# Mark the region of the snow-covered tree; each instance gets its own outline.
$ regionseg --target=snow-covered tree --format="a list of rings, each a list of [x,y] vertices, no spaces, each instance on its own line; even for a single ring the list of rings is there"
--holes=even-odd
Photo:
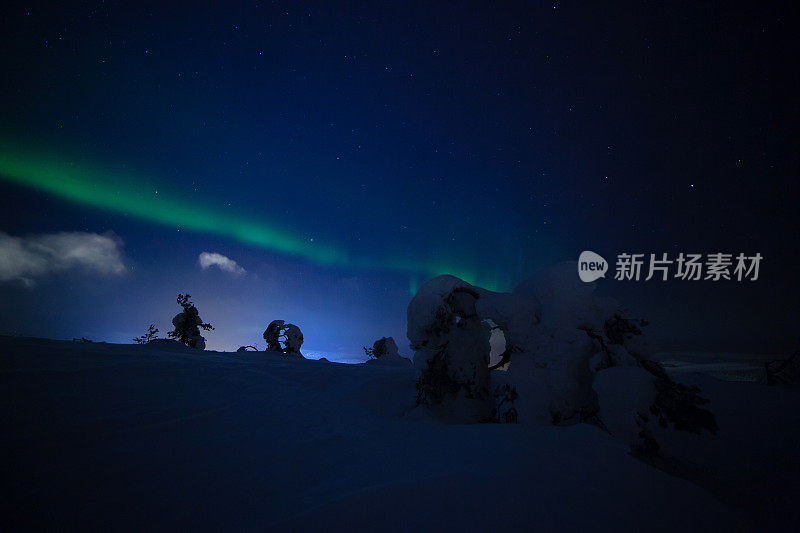
[[[264,332],[263,337],[266,342],[266,346],[265,351],[282,351],[279,338],[281,334],[281,331],[285,323],[283,320],[272,320]]]
[[[472,285],[453,276],[443,275],[430,280],[421,287],[408,306],[408,337],[414,352],[413,363],[420,373],[417,383],[418,403],[427,406],[438,415],[450,421],[463,422],[517,421],[517,409],[515,405],[518,395],[515,385],[509,382],[507,373],[493,368],[499,368],[514,360],[539,322],[540,311],[537,304],[511,294],[496,293]],[[490,338],[494,329],[502,330],[506,343],[505,353],[499,355],[502,363],[489,368]]]
[[[167,333],[167,335],[192,348],[203,350],[205,349],[205,338],[201,336],[200,329],[206,330],[214,330],[213,326],[208,323],[204,323],[199,316],[199,312],[190,299],[190,295],[179,294],[177,298],[177,302],[184,310],[173,317],[172,322],[175,329]]]
[[[299,327],[293,324],[288,324],[284,327],[284,331],[283,333],[285,337],[284,346],[284,354],[291,355],[302,356],[300,349],[304,340],[303,335]]]
[[[433,319],[426,327],[427,335],[423,342],[415,346],[414,364],[420,366],[420,374],[416,384],[418,404],[427,406],[444,418],[459,422],[486,422],[492,418],[493,398],[490,387],[489,366],[490,345],[489,341],[490,333],[489,328],[476,313],[476,301],[480,295],[466,287],[457,287],[448,293],[434,312]]]
[[[675,430],[694,433],[718,431],[713,414],[702,406],[706,403],[697,389],[675,382],[657,362],[650,359],[648,346],[641,331],[647,322],[626,318],[617,302],[594,295],[594,284],[580,281],[575,263],[565,263],[548,270],[509,293],[498,293],[479,288],[452,276],[439,276],[423,284],[408,306],[408,337],[415,352],[414,365],[419,370],[418,401],[453,421],[517,420],[523,423],[568,425],[587,421],[630,443],[637,451],[652,451]],[[501,329],[507,343],[499,364],[487,369],[490,327]],[[506,371],[491,371],[502,366]]]
[[[400,355],[397,345],[392,337],[384,337],[374,342],[373,346],[373,350],[375,358],[380,358],[386,356]]]
[[[399,365],[406,366],[410,364],[410,360],[401,356],[396,343],[392,337],[385,337],[376,340],[371,348],[363,347],[365,353],[369,358],[366,362],[371,364],[390,365]]]
[[[267,344],[266,351],[279,352],[285,355],[293,355],[302,357],[300,350],[304,340],[303,335],[299,327],[293,324],[287,324],[282,320],[272,320],[262,335]]]

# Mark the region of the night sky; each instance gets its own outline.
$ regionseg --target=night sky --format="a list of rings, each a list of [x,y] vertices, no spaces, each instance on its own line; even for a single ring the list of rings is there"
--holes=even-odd
[[[154,322],[166,334],[180,293],[191,293],[203,319],[217,328],[205,335],[209,349],[231,349],[258,342],[267,323],[279,318],[302,327],[305,353],[335,360],[362,359],[361,346],[392,335],[408,356],[405,309],[416,287],[436,274],[449,273],[492,290],[509,291],[538,271],[592,249],[613,263],[618,253],[759,253],[764,257],[758,281],[598,281],[598,293],[617,297],[634,316],[648,317],[654,342],[664,349],[783,352],[800,345],[799,219],[798,19],[789,4],[672,2],[530,4],[267,2],[205,4],[66,2],[59,6],[5,3],[0,19],[0,254],[0,333],[127,343]]]

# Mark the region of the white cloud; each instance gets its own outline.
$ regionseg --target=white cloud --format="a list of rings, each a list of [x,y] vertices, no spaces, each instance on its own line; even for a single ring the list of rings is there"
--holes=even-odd
[[[122,260],[121,251],[122,242],[111,232],[100,234],[84,232],[67,232],[19,237],[14,237],[0,231],[0,281],[19,281],[29,286],[35,285],[34,278],[70,268],[80,268],[103,274],[122,275],[127,270]]]
[[[246,273],[246,270],[238,265],[237,262],[219,253],[203,252],[199,256],[199,264],[204,270],[214,266],[216,266],[222,270],[235,275],[242,275]]]

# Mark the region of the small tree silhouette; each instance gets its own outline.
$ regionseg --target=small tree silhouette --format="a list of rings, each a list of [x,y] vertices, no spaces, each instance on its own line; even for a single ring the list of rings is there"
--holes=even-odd
[[[208,323],[203,323],[199,316],[199,312],[190,299],[190,295],[179,294],[177,298],[177,303],[183,308],[183,312],[179,313],[173,318],[172,322],[175,327],[173,331],[168,332],[167,335],[190,347],[204,349],[205,345],[205,340],[200,334],[199,329],[208,330],[214,330],[213,326]]]
[[[146,332],[141,336],[133,339],[133,341],[139,344],[145,344],[150,341],[158,338],[157,335],[159,331],[154,324],[151,324]]]

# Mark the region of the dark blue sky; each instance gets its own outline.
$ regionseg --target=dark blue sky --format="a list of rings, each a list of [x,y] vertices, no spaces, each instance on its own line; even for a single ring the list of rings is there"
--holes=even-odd
[[[346,259],[331,263],[217,234],[152,220],[120,207],[89,205],[0,177],[0,231],[17,238],[60,232],[113,233],[121,244],[126,274],[102,276],[73,267],[37,275],[34,284],[0,280],[0,316],[4,332],[126,341],[154,322],[166,333],[178,292],[191,292],[204,319],[218,328],[206,336],[212,349],[255,343],[269,320],[281,317],[302,327],[308,352],[354,354],[380,336],[394,335],[405,354],[405,307],[415,286],[437,272],[471,273],[479,285],[509,290],[539,269],[592,249],[613,260],[617,253],[761,253],[765,258],[758,282],[600,282],[599,291],[616,296],[636,314],[649,317],[664,346],[728,350],[785,350],[797,344],[798,179],[797,18],[787,4],[725,3],[506,3],[499,6],[459,3],[251,3],[180,5],[77,2],[60,5],[11,4],[0,14],[0,141],[4,155],[25,151],[28,162],[46,159],[125,191],[135,189],[142,205],[162,210],[166,194],[197,217],[244,218],[291,235],[307,249],[331,248]],[[248,271],[239,276],[197,264],[201,252],[221,253]]]

